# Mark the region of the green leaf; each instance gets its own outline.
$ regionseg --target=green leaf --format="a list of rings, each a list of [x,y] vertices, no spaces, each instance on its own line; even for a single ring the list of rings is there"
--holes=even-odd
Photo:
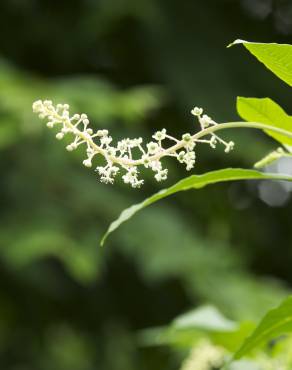
[[[228,46],[231,46],[237,44],[243,44],[246,48],[252,54],[269,69],[277,76],[289,85],[292,86],[292,45],[285,44],[269,43],[262,43],[250,42],[242,40],[237,40]]]
[[[236,323],[225,318],[218,309],[212,306],[202,306],[202,307],[195,309],[176,318],[173,322],[173,326],[177,329],[185,329],[196,328],[208,330],[222,332],[229,331],[233,331],[238,328]]]
[[[101,245],[103,245],[108,235],[117,229],[122,224],[131,218],[131,217],[144,208],[166,197],[178,192],[193,189],[199,189],[211,184],[214,184],[220,182],[224,182],[238,180],[259,180],[263,179],[292,181],[292,176],[287,175],[263,173],[253,170],[231,168],[209,172],[202,175],[193,175],[182,180],[169,188],[162,190],[138,204],[132,206],[122,211],[118,219],[111,223],[107,231],[101,241]]]
[[[234,354],[234,359],[238,359],[249,352],[256,347],[260,345],[264,342],[275,337],[292,331],[292,296],[287,297],[281,304],[281,305],[276,308],[271,310],[267,313],[253,332],[243,343],[239,350]]]
[[[251,98],[237,97],[237,109],[238,113],[244,120],[252,122],[257,122],[267,124],[275,127],[280,128],[292,133],[292,117],[286,114],[286,112],[277,104],[269,98]],[[288,137],[275,132],[269,130],[265,130],[266,133],[282,144],[292,145],[292,139]]]
[[[138,334],[138,338],[141,345],[145,346],[162,345],[172,345],[178,347],[192,347],[196,341],[204,337],[208,337],[212,338],[212,335],[234,335],[240,328],[236,322],[229,320],[221,314],[221,312],[214,306],[207,305],[196,308],[189,312],[179,316],[168,325],[163,327],[159,327],[143,330]]]
[[[256,169],[262,168],[269,165],[275,161],[281,159],[279,158],[287,157],[291,158],[292,156],[292,154],[288,152],[285,152],[283,148],[282,149],[281,147],[276,150],[269,153],[264,157],[260,160],[255,163],[254,166]]]

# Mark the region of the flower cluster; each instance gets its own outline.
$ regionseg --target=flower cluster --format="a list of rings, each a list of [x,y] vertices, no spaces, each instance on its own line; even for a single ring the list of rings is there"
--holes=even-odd
[[[224,358],[226,354],[224,349],[221,347],[213,345],[210,341],[206,340],[201,340],[192,350],[188,358],[184,361],[182,365],[181,370],[204,370],[219,369],[224,363]]]
[[[95,168],[102,182],[112,184],[117,174],[122,170],[124,173],[122,176],[123,181],[135,188],[139,187],[143,184],[144,180],[139,178],[139,172],[138,167],[143,166],[150,169],[155,173],[154,177],[159,182],[167,179],[168,171],[161,163],[161,159],[168,156],[174,157],[181,163],[185,164],[187,170],[191,170],[194,167],[196,156],[194,149],[197,143],[207,143],[214,149],[217,143],[222,143],[225,147],[225,153],[233,149],[234,142],[226,142],[218,136],[213,131],[208,132],[208,127],[218,125],[210,117],[204,114],[202,108],[194,108],[191,112],[198,119],[201,130],[197,133],[192,135],[188,133],[184,134],[180,140],[168,135],[166,128],[156,132],[152,137],[153,140],[143,145],[143,138],[138,138],[130,139],[128,138],[120,140],[114,145],[113,140],[108,131],[103,129],[94,131],[89,126],[89,121],[86,114],[75,114],[70,117],[68,104],[58,104],[54,106],[51,100],[39,100],[33,103],[33,111],[38,114],[41,119],[47,119],[47,127],[52,128],[58,126],[58,131],[55,138],[62,140],[66,134],[71,134],[74,140],[65,147],[69,151],[73,151],[83,144],[86,148],[86,157],[83,162],[84,166],[92,168],[94,156],[101,155],[105,160],[105,164]],[[167,146],[164,143],[166,142],[172,143]],[[208,138],[202,139],[200,138],[208,136]]]

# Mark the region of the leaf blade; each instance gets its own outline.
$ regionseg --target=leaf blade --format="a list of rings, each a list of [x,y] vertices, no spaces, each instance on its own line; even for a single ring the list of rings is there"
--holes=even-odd
[[[103,237],[100,244],[103,246],[107,237],[121,225],[128,220],[135,214],[144,208],[166,197],[178,192],[193,189],[199,189],[208,185],[223,182],[239,180],[259,180],[263,179],[292,181],[292,176],[286,175],[273,174],[263,173],[255,170],[251,170],[234,168],[229,168],[221,170],[213,171],[200,175],[193,175],[179,181],[179,182],[167,189],[162,190],[141,202],[130,207],[124,210],[116,220],[112,222]]]
[[[267,313],[253,332],[243,343],[239,349],[234,355],[234,359],[239,359],[266,340],[271,339],[272,337],[292,331],[292,296],[287,297],[278,307],[271,310]]]
[[[292,117],[288,115],[279,105],[269,98],[253,98],[237,97],[237,111],[240,116],[246,121],[263,123],[272,126],[283,129],[287,131],[292,133]],[[264,130],[267,134],[282,144],[292,145],[292,139],[287,136],[282,135],[273,131],[268,130]]]
[[[228,46],[232,46],[237,44],[241,44],[253,55],[270,70],[278,77],[292,87],[292,45],[287,44],[267,43],[263,43],[251,42],[243,40],[238,39],[233,42]]]

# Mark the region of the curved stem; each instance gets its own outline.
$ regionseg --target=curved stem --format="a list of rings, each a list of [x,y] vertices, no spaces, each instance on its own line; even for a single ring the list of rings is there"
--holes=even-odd
[[[192,136],[192,139],[195,140],[199,139],[205,136],[224,129],[241,128],[251,128],[272,131],[292,139],[292,132],[287,131],[283,129],[268,125],[256,122],[252,122],[238,121],[240,122],[235,122],[221,123],[207,128],[198,132]],[[163,154],[159,153],[150,157],[149,160],[159,160],[162,155],[168,154],[177,150],[183,148],[185,143],[183,141],[179,141],[178,143],[172,146],[165,150]],[[142,164],[142,160],[133,161],[133,165],[138,165]]]

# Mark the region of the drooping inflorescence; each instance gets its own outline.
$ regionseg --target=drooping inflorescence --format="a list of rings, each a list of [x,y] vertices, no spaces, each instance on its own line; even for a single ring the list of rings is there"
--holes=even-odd
[[[51,100],[39,100],[33,103],[33,111],[38,114],[41,119],[47,119],[47,127],[52,128],[57,125],[59,130],[56,135],[57,140],[62,140],[66,134],[71,134],[73,137],[72,142],[65,147],[69,151],[73,151],[83,144],[86,148],[86,158],[82,163],[87,167],[92,167],[94,157],[98,155],[102,155],[105,161],[104,166],[95,167],[100,177],[101,182],[112,184],[117,174],[122,170],[122,178],[125,183],[130,185],[135,188],[139,187],[143,184],[144,180],[138,177],[139,173],[138,167],[143,166],[150,169],[155,173],[154,177],[159,182],[167,179],[168,170],[162,166],[161,160],[165,157],[174,157],[181,163],[185,164],[187,170],[191,170],[194,166],[196,158],[196,154],[194,149],[197,143],[205,143],[215,148],[217,143],[222,143],[225,147],[225,153],[233,149],[234,143],[225,141],[213,132],[206,132],[208,127],[219,125],[208,116],[204,114],[202,108],[195,108],[190,112],[197,118],[200,125],[200,132],[192,135],[188,133],[184,134],[180,140],[168,135],[166,129],[157,132],[152,136],[153,140],[143,145],[143,140],[141,137],[132,139],[126,138],[119,141],[114,145],[113,140],[108,131],[104,129],[95,131],[89,127],[89,121],[86,114],[75,114],[70,117],[68,104],[58,104],[54,106]],[[169,146],[163,145],[168,142]]]

